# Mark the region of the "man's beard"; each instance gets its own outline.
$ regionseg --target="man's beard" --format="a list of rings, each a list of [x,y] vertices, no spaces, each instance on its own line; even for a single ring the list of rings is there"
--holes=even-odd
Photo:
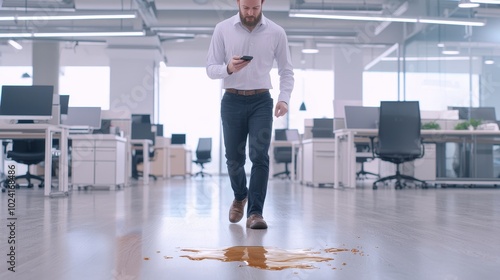
[[[247,17],[244,17],[242,12],[240,10],[240,17],[242,24],[248,27],[255,27],[261,20],[262,16],[262,12],[261,12],[255,17],[251,16]],[[252,18],[255,20],[250,21],[246,19],[248,18]]]

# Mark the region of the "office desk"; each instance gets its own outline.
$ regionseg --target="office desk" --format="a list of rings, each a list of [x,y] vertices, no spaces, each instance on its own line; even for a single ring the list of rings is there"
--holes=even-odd
[[[178,144],[170,144],[170,139],[162,137],[157,137],[155,140],[155,158],[151,162],[150,174],[164,178],[169,178],[173,176],[181,176],[185,177],[191,174],[191,150],[186,145]]]
[[[173,176],[184,176],[190,175],[191,171],[191,151],[183,145],[169,145],[161,147],[155,146],[155,159],[151,163],[151,174],[165,178],[169,178]]]
[[[130,149],[135,149],[137,148],[133,146],[136,145],[140,145],[140,149],[144,150],[143,151],[143,183],[148,185],[149,181],[150,167],[149,155],[149,151],[150,145],[154,144],[153,143],[152,140],[146,139],[131,139],[130,142],[131,144]]]
[[[66,127],[47,124],[33,124],[24,123],[20,124],[0,124],[0,138],[5,139],[45,139],[45,153],[44,188],[44,196],[67,195],[68,191],[68,131]],[[59,135],[60,143],[59,172],[58,185],[58,191],[51,191],[52,181],[52,140],[54,135]]]
[[[334,173],[335,178],[334,187],[356,187],[356,181],[355,174],[356,172],[356,156],[355,145],[356,141],[366,141],[366,137],[373,137],[378,135],[378,129],[343,129],[335,131],[335,152],[336,150]],[[464,143],[471,143],[475,144],[479,143],[496,144],[500,144],[500,131],[482,130],[421,130],[421,136],[424,143],[445,143],[449,142]],[[498,178],[489,180],[470,178],[458,178],[460,179],[450,181],[459,184],[465,183],[482,184],[498,181]],[[436,178],[436,183],[450,183],[447,179]],[[470,153],[474,156],[474,150]]]
[[[173,176],[184,176],[191,175],[191,167],[192,163],[191,150],[184,145],[171,145],[167,147],[167,155],[168,159],[167,166],[167,177],[169,178]]]

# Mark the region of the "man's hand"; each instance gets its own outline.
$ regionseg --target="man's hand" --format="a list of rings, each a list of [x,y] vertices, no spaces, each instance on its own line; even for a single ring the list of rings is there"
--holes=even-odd
[[[227,66],[227,70],[228,74],[231,74],[239,71],[243,68],[247,66],[251,61],[247,61],[240,59],[240,56],[233,56],[233,57]]]
[[[280,101],[276,104],[275,111],[275,117],[280,117],[285,115],[288,111],[288,105],[284,101]]]

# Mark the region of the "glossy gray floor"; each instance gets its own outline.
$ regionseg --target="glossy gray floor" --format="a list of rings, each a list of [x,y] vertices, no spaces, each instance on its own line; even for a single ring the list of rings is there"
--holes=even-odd
[[[65,198],[44,198],[42,189],[20,189],[16,191],[15,212],[15,230],[9,231],[7,193],[1,193],[0,279],[29,280],[33,279],[70,280],[104,279],[121,280],[144,279],[402,279],[457,279],[499,279],[500,271],[500,189],[403,189],[382,188],[374,191],[370,188],[345,189],[311,188],[287,181],[275,180],[270,182],[264,215],[269,225],[268,230],[251,230],[245,228],[244,220],[237,224],[228,223],[228,208],[233,198],[226,176],[201,179],[180,179],[160,180],[148,186],[137,185],[114,191],[104,190],[73,191]],[[313,264],[313,269],[291,268],[277,271],[250,267],[243,262],[225,262],[214,260],[193,261],[182,256],[187,254],[183,249],[223,249],[233,246],[259,246],[289,250],[306,249],[333,260]],[[7,271],[10,250],[9,237],[15,238],[15,272]],[[333,253],[327,251],[333,248],[344,248],[350,251]]]

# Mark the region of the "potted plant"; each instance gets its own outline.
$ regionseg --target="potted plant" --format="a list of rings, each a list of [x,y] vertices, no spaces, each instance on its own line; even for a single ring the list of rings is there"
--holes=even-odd
[[[481,120],[472,119],[469,121],[464,121],[459,123],[455,126],[455,130],[473,130],[477,128],[482,122]]]
[[[423,123],[421,127],[421,129],[432,130],[438,130],[440,129],[440,125],[436,122],[432,121],[431,122]]]

